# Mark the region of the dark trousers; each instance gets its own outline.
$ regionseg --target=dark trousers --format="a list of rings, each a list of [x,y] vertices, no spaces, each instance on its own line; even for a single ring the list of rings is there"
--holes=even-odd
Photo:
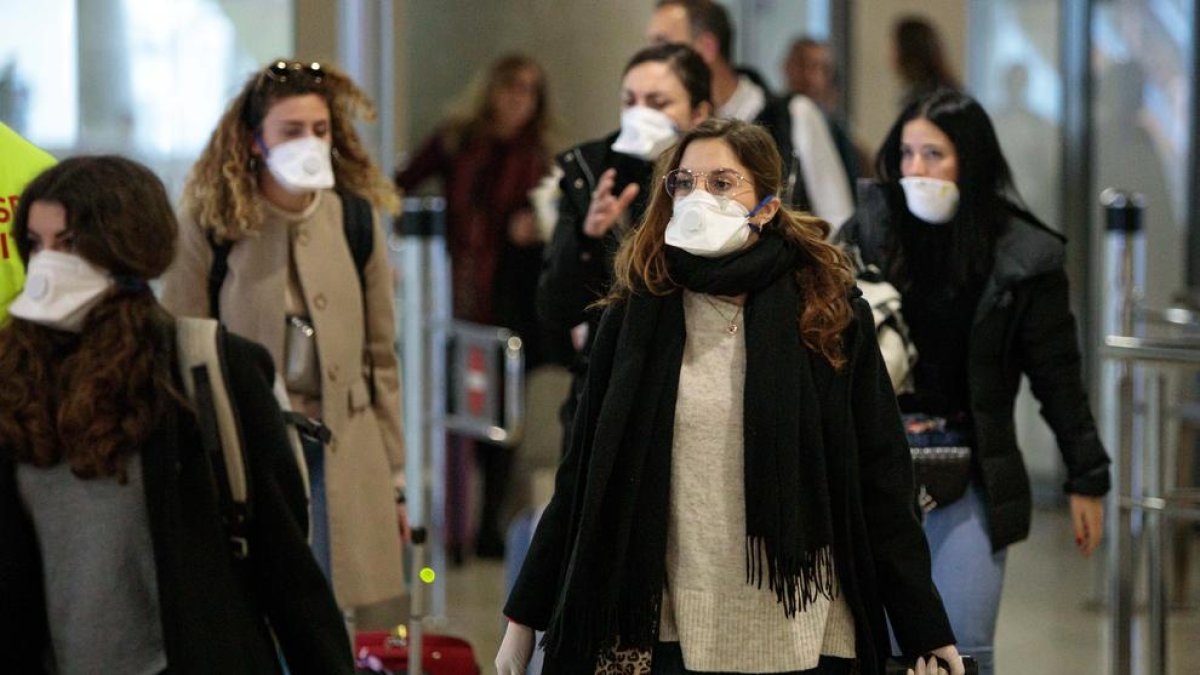
[[[476,539],[476,554],[481,557],[498,558],[503,557],[504,549],[503,525],[501,518],[508,494],[515,454],[515,449],[498,444],[475,440],[475,457],[483,487],[483,500],[479,516],[479,528]]]
[[[651,675],[693,675],[694,671],[690,671],[685,668],[681,649],[679,642],[658,642],[653,653]],[[818,666],[813,669],[788,673],[780,673],[776,675],[850,675],[853,661],[849,659],[821,656]],[[733,675],[731,674],[710,674],[714,675]]]

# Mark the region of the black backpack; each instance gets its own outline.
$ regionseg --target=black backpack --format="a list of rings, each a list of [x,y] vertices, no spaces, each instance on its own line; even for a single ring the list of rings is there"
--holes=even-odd
[[[771,135],[783,160],[784,194],[779,195],[781,201],[798,210],[811,211],[811,205],[799,160],[795,153],[792,140],[792,121],[789,103],[789,99],[767,93],[766,104],[753,121],[766,129]]]
[[[762,90],[766,98],[764,107],[752,121],[764,127],[771,135],[783,160],[782,173],[784,184],[779,197],[782,202],[798,210],[811,212],[811,203],[804,180],[803,172],[792,141],[792,121],[789,97],[775,95],[766,81],[758,71],[748,67],[737,67],[736,73],[747,77]]]

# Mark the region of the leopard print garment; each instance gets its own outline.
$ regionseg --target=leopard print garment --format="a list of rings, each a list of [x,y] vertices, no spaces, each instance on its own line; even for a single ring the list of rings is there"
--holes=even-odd
[[[648,650],[642,650],[631,648],[623,649],[615,647],[602,653],[597,660],[595,675],[648,675],[651,671],[651,662],[652,652]]]

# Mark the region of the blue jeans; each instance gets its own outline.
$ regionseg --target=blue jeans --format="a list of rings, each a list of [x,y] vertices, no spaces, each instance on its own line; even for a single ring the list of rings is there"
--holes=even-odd
[[[676,642],[658,642],[654,649],[652,659],[651,675],[692,675],[696,672],[685,669],[680,643]],[[849,675],[854,660],[822,656],[817,667],[813,669],[777,674],[780,675]],[[733,675],[731,674],[707,674],[711,675]],[[735,639],[732,635],[728,639]]]
[[[980,491],[973,483],[960,500],[934,509],[926,516],[924,527],[932,555],[933,580],[942,596],[961,654],[974,656],[979,664],[980,675],[994,675],[994,641],[1005,567],[1006,549],[993,554],[987,530],[986,510]]]
[[[324,464],[324,445],[318,440],[301,436],[305,460],[309,477],[310,488],[311,526],[311,548],[315,559],[328,580],[332,583],[331,570],[331,556],[328,514],[325,485]]]

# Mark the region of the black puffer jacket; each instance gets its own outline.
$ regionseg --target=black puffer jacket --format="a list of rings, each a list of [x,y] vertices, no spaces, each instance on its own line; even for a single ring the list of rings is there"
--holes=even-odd
[[[971,332],[968,361],[970,409],[977,439],[976,470],[981,477],[988,514],[989,534],[994,551],[1028,537],[1032,513],[1031,484],[1016,439],[1014,408],[1022,373],[1028,376],[1043,416],[1053,430],[1068,471],[1065,492],[1099,497],[1110,490],[1109,457],[1101,444],[1082,383],[1080,351],[1075,320],[1069,308],[1063,237],[1014,213],[997,242],[994,266],[976,309]],[[886,270],[893,247],[891,221],[883,191],[875,186],[860,193],[860,210],[840,229],[839,240],[858,246],[865,262]]]

